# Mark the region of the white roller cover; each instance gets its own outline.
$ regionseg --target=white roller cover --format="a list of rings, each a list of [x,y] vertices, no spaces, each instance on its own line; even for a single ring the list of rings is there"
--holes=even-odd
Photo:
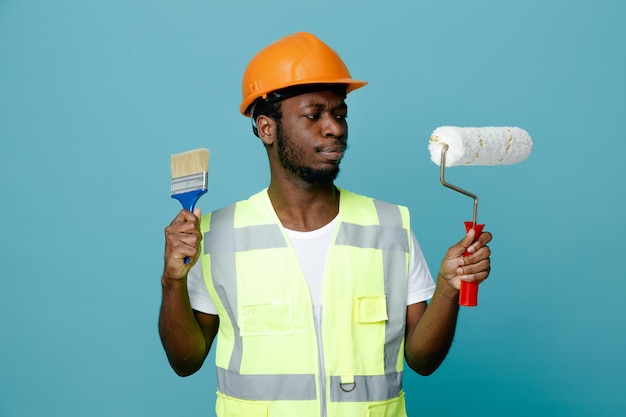
[[[523,129],[516,127],[466,127],[442,126],[435,129],[430,137],[429,146],[432,161],[439,166],[441,162],[441,150],[445,143],[449,147],[446,153],[446,167],[462,165],[508,165],[517,163],[526,159],[531,152],[533,143],[528,133]]]

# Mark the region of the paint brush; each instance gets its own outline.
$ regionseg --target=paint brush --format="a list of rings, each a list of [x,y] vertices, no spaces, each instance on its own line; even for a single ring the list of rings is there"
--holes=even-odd
[[[171,156],[171,171],[172,175],[171,188],[171,197],[177,199],[186,210],[193,211],[198,200],[201,196],[207,192],[208,182],[209,150],[203,148],[172,155]],[[185,264],[190,263],[190,257],[184,259]]]
[[[171,188],[171,197],[179,200],[183,207],[189,211],[193,210],[199,198],[207,192],[208,181],[209,149],[202,148],[177,154],[171,155],[171,171],[172,175]]]

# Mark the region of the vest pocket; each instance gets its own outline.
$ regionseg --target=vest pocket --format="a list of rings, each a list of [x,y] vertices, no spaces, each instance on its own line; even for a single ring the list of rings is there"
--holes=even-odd
[[[357,321],[361,323],[379,323],[388,320],[386,301],[385,295],[380,295],[376,296],[366,296],[358,297],[355,301],[355,311],[354,313]]]
[[[338,371],[341,375],[378,375],[384,372],[384,365],[385,331],[388,318],[385,295],[367,295],[354,298],[346,307],[352,310],[339,317],[348,317],[347,329],[341,328],[337,334],[338,344],[341,348],[336,354],[341,367]]]
[[[243,400],[227,396],[217,391],[216,410],[217,417],[267,417],[269,413],[269,408],[268,403],[260,401],[253,401]]]
[[[242,305],[241,334],[243,336],[285,335],[294,334],[294,329],[293,310],[291,301],[276,301],[267,303],[251,305]]]
[[[372,403],[367,406],[367,417],[406,417],[406,409],[405,405],[404,392],[401,392],[399,397],[389,400],[380,402]]]

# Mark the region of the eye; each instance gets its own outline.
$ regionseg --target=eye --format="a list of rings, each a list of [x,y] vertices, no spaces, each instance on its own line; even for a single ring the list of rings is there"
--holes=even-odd
[[[346,114],[339,114],[335,115],[335,118],[339,120],[343,120],[347,119],[348,115]]]
[[[320,115],[319,113],[311,113],[313,114],[309,114],[305,115],[306,118],[310,120],[315,120],[319,119]]]

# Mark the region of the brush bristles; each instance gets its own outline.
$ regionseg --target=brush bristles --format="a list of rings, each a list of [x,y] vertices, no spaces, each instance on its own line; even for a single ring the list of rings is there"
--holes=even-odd
[[[200,173],[208,172],[209,162],[209,150],[204,148],[188,151],[182,153],[171,155],[171,168],[172,178],[177,178]]]

